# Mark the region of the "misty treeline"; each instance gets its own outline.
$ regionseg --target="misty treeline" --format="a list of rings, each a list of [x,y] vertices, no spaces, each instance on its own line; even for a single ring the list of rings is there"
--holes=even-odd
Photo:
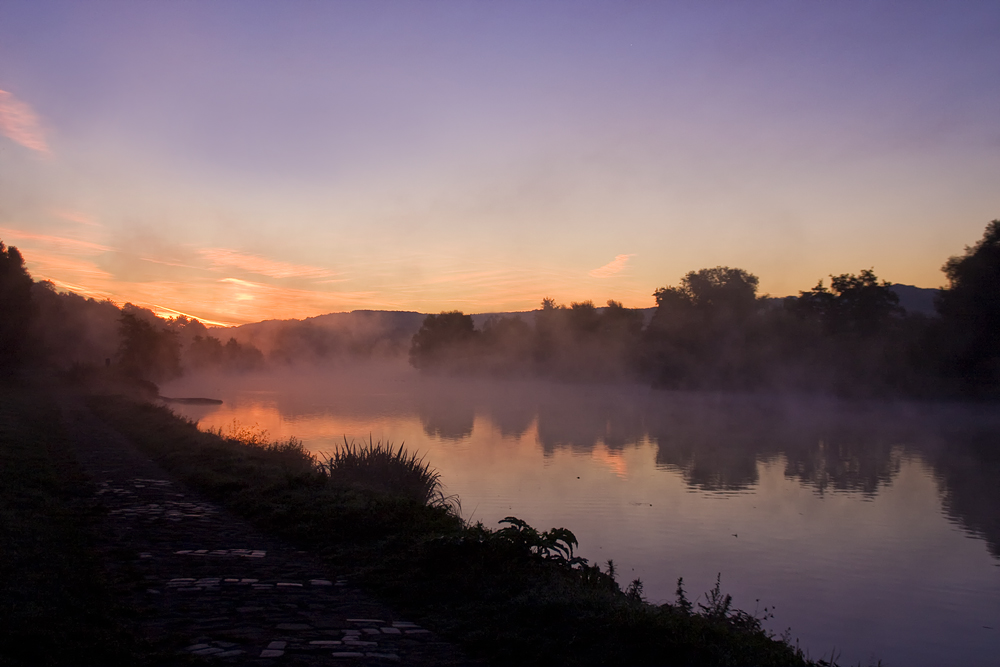
[[[153,311],[127,303],[120,307],[110,300],[99,300],[57,290],[50,281],[32,281],[19,251],[0,242],[0,370],[7,371],[19,367],[45,367],[83,377],[109,373],[149,382],[162,382],[192,371],[242,372],[260,370],[269,365],[296,364],[312,365],[326,361],[403,357],[424,315],[413,312],[358,311],[330,314],[303,320],[267,321],[229,328],[205,326],[202,322],[182,315],[167,319],[157,316]]]
[[[600,309],[589,301],[564,306],[546,298],[530,323],[517,316],[491,317],[478,329],[470,316],[457,311],[427,316],[412,342],[409,361],[420,370],[507,375],[540,375],[579,380],[632,378],[674,389],[779,390],[829,391],[851,395],[1000,395],[1000,219],[988,224],[982,239],[942,267],[949,284],[936,295],[935,316],[906,312],[887,281],[880,281],[872,269],[832,277],[781,301],[758,295],[758,277],[738,268],[718,267],[688,272],[677,285],[655,290],[656,308],[650,321],[644,324],[643,313],[610,300]]]
[[[150,310],[127,304],[121,307],[108,300],[101,301],[71,293],[57,291],[50,281],[32,281],[18,249],[0,244],[0,369],[7,371],[27,365],[77,373],[92,371],[104,367],[131,378],[156,382],[178,377],[185,369],[249,370],[260,367],[264,360],[261,350],[230,338],[224,343],[199,321],[182,316],[169,319],[158,317]]]
[[[319,364],[346,359],[397,359],[408,354],[411,364],[422,371],[553,378],[588,381],[639,380],[669,389],[804,390],[859,395],[1000,395],[1000,221],[991,222],[980,241],[946,262],[943,269],[948,285],[938,292],[933,315],[904,311],[895,292],[870,269],[835,276],[784,300],[758,295],[758,278],[745,270],[721,267],[688,272],[677,285],[657,289],[652,314],[611,301],[599,308],[589,301],[564,306],[548,298],[532,313],[488,316],[477,328],[474,318],[457,311],[426,316],[413,312],[358,311],[323,315],[305,320],[267,321],[230,328],[212,328],[185,316],[163,319],[146,309],[56,291],[51,283],[32,280],[17,249],[0,245],[0,370],[26,363],[85,373],[101,368],[156,383],[192,370],[245,371],[277,364]]]

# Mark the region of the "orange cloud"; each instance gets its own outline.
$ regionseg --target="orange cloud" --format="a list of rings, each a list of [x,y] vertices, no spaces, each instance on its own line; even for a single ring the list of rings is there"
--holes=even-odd
[[[113,249],[109,247],[94,243],[77,239],[28,232],[7,228],[0,228],[0,235],[5,237],[35,241],[54,246],[59,249],[65,251],[70,250],[81,251],[87,251],[92,254],[112,251]]]
[[[248,272],[275,278],[318,278],[333,275],[330,270],[311,266],[294,264],[272,260],[255,255],[245,254],[233,250],[217,248],[198,250],[199,254],[220,268],[225,267],[237,268]]]
[[[605,278],[613,276],[619,273],[624,269],[630,258],[636,256],[633,254],[621,254],[616,256],[614,260],[603,266],[592,270],[587,273],[592,277],[599,278]]]
[[[46,154],[50,152],[37,116],[29,105],[19,100],[9,92],[0,89],[0,133],[17,143],[30,149]]]

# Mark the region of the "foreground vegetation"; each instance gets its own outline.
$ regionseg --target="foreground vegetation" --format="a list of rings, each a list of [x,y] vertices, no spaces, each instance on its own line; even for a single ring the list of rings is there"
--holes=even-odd
[[[691,605],[681,588],[675,604],[653,605],[643,600],[641,582],[635,581],[623,590],[612,574],[574,555],[577,540],[566,528],[541,532],[512,517],[499,529],[464,524],[438,489],[433,472],[402,450],[370,442],[358,448],[348,445],[319,463],[296,442],[273,443],[253,432],[205,433],[161,407],[106,396],[90,398],[89,405],[97,414],[123,432],[173,474],[267,530],[323,555],[332,566],[342,569],[401,609],[465,646],[472,655],[502,664],[804,665],[811,664],[797,648],[763,630],[762,619],[731,608],[731,600],[716,587],[703,605]],[[416,481],[410,485],[391,479],[391,467]],[[371,464],[378,473],[360,472]]]
[[[10,381],[0,383],[0,665],[70,665],[145,664],[152,656],[136,643],[128,628],[131,611],[116,605],[95,549],[96,516],[84,500],[90,496],[81,473],[68,451],[57,408],[47,394]]]

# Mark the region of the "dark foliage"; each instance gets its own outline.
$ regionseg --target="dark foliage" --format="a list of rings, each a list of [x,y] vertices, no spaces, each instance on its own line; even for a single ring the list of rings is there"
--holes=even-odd
[[[23,363],[28,352],[28,334],[34,312],[31,290],[33,281],[25,267],[23,258],[15,246],[7,247],[0,240],[0,369],[10,369]]]
[[[447,364],[449,368],[457,370],[467,370],[475,353],[474,345],[479,335],[470,316],[457,311],[452,311],[426,317],[419,331],[414,335],[409,355],[411,364],[420,369],[429,369]]]
[[[1000,220],[994,220],[987,226],[983,236],[975,245],[966,248],[963,255],[951,257],[944,265],[943,270],[950,284],[939,293],[936,307],[941,316],[941,330],[938,340],[946,348],[945,372],[959,379],[968,392],[996,392],[1000,381]]]
[[[146,380],[157,381],[174,378],[181,374],[180,359],[180,346],[175,332],[158,326],[158,322],[148,320],[126,304],[119,319],[121,341],[118,353],[119,362],[127,374]]]
[[[264,355],[259,349],[250,344],[241,344],[232,336],[224,346],[218,338],[211,336],[195,335],[186,351],[185,361],[191,367],[197,369],[214,369],[244,371],[255,370],[264,366]]]

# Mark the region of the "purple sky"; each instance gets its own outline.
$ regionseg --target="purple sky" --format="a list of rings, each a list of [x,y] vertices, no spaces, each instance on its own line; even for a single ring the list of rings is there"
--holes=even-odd
[[[760,276],[762,290],[779,296],[810,288],[821,277],[873,267],[881,278],[928,287],[941,285],[943,260],[978,239],[1000,204],[1000,3],[329,2],[85,3],[6,2],[0,11],[0,240],[21,247],[36,278],[50,278],[62,287],[223,322],[302,316],[356,308],[487,311],[533,308],[547,295],[563,301],[616,298],[632,306],[652,306],[652,292],[690,270],[717,265],[740,266]]]

